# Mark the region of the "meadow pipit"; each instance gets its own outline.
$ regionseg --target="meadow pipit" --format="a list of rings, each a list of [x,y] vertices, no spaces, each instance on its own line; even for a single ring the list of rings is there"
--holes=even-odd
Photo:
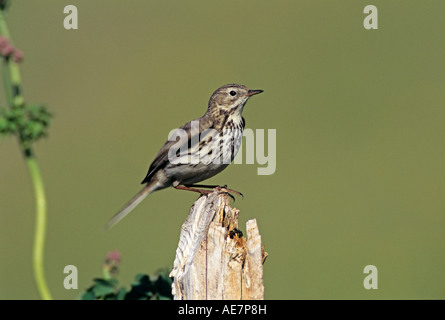
[[[237,84],[228,84],[217,89],[211,96],[206,113],[201,117],[187,123],[175,131],[169,139],[160,150],[151,164],[142,184],[146,184],[142,190],[138,193],[107,223],[106,228],[112,227],[135,208],[146,196],[155,191],[169,187],[206,193],[206,191],[193,188],[195,183],[205,180],[217,174],[226,168],[232,161],[236,155],[241,145],[245,121],[242,115],[243,108],[249,98],[264,91],[261,90],[250,90],[245,86]]]

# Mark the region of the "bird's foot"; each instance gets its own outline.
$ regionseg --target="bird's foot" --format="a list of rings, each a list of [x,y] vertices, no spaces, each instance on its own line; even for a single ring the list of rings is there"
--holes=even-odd
[[[239,195],[237,196],[241,196],[242,199],[244,199],[244,197],[242,193],[238,191],[231,189],[227,188],[227,185],[222,186],[224,187],[220,187],[224,189],[228,192],[229,196],[231,192],[232,193]],[[232,196],[232,197],[234,200],[236,199]]]
[[[180,190],[181,189],[184,190],[188,190],[196,192],[200,192],[202,194],[208,194],[212,192],[213,191],[208,190],[198,189],[196,188],[205,188],[214,189],[216,188],[221,191],[227,193],[235,202],[235,198],[232,194],[232,193],[242,197],[243,200],[245,198],[244,197],[242,193],[232,189],[227,188],[227,185],[222,186],[216,185],[197,185],[193,184],[191,185],[181,186]],[[175,188],[179,189],[179,186],[175,187]]]
[[[199,195],[206,195],[212,193],[212,191],[210,190],[199,189],[188,186],[176,185],[178,186],[174,186],[175,189],[180,190],[184,190],[188,191],[197,192],[201,194]]]

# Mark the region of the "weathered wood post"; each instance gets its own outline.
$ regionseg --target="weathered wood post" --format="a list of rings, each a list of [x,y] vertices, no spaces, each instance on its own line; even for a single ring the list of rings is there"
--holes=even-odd
[[[170,274],[173,278],[172,292],[175,299],[194,300],[240,300],[247,300],[264,299],[263,272],[263,264],[267,256],[261,243],[261,238],[255,218],[246,222],[247,240],[238,228],[238,210],[230,207],[230,201],[224,188],[215,188],[212,193],[205,196],[201,196],[193,205],[188,216],[181,229],[180,237],[173,268]]]

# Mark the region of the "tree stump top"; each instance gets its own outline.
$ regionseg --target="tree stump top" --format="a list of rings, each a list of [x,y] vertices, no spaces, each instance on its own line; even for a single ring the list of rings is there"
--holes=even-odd
[[[210,300],[214,299],[223,300],[249,300],[264,299],[263,270],[263,264],[267,256],[262,245],[256,219],[249,220],[246,224],[247,240],[238,227],[239,210],[231,207],[229,198],[224,188],[215,188],[212,193],[200,197],[191,208],[188,216],[181,229],[180,237],[173,268],[170,274],[173,278],[172,292],[175,299],[194,300]]]

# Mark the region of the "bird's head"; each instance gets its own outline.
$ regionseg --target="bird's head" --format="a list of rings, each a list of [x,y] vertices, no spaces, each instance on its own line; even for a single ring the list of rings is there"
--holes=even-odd
[[[229,84],[221,87],[216,90],[212,95],[209,101],[209,110],[216,112],[216,111],[232,113],[233,112],[237,112],[241,113],[244,106],[248,99],[252,96],[263,92],[263,90],[251,90],[244,85],[234,84]]]

